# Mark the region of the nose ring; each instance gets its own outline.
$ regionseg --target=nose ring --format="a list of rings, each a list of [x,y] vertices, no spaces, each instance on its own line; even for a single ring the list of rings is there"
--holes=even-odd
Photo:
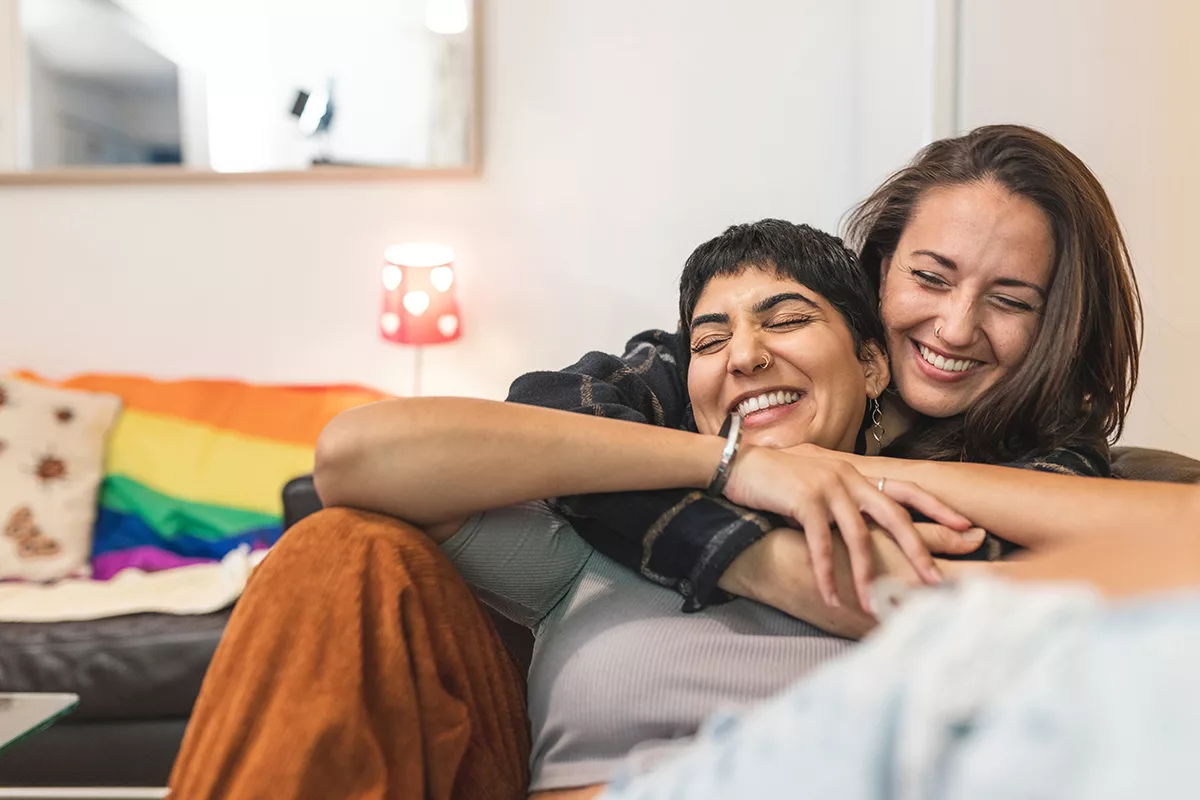
[[[936,326],[935,327],[935,332],[934,330],[935,336],[936,338],[941,339],[940,333],[941,327],[940,325]]]
[[[763,353],[763,360],[758,366],[764,369],[768,368],[772,364],[772,359],[769,353]]]

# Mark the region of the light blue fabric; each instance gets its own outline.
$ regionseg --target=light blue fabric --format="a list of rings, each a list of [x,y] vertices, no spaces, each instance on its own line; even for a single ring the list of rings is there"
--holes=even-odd
[[[1009,800],[1016,798],[1200,798],[1200,591],[1110,605],[1083,588],[1022,586],[978,577],[953,590],[928,590],[915,595],[860,648],[745,715],[711,718],[695,743],[674,759],[644,776],[621,775],[603,797],[607,800],[834,798],[840,800],[958,798]]]

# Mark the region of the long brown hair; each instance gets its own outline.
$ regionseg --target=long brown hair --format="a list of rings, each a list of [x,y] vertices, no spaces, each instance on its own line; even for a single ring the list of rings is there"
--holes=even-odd
[[[1126,243],[1111,204],[1099,181],[1082,161],[1052,137],[1020,125],[995,125],[978,128],[963,136],[939,140],[922,149],[908,166],[897,172],[849,214],[845,239],[860,252],[860,263],[879,294],[881,262],[893,254],[917,203],[931,188],[992,181],[1038,205],[1049,219],[1055,242],[1054,265],[1044,313],[1027,355],[1011,373],[993,386],[962,415],[944,420],[924,419],[896,443],[892,452],[910,457],[1001,463],[1066,446],[1084,444],[1106,453],[1108,441],[1121,433],[1137,378],[1142,328],[1141,302]]]

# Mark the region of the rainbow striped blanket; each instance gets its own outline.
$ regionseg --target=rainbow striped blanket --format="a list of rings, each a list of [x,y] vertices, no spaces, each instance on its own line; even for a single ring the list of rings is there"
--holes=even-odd
[[[317,435],[331,418],[346,409],[388,397],[380,392],[353,386],[286,387],[211,380],[161,381],[129,376],[85,375],[55,384],[65,388],[113,393],[124,400],[124,410],[111,436],[94,533],[92,566],[94,579],[105,580],[131,566],[148,572],[219,560],[244,543],[257,550],[271,546],[282,533],[281,489],[289,479],[311,472]],[[41,380],[24,372],[22,379]]]

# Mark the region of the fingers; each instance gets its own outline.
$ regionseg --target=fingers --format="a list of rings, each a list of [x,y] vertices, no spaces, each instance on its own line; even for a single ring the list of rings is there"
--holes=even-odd
[[[911,564],[919,577],[927,583],[934,584],[942,582],[942,577],[928,548],[918,532],[908,512],[893,499],[876,490],[874,486],[869,486],[869,490],[865,495],[860,497],[862,511],[870,515],[877,524],[889,533]]]
[[[840,607],[841,603],[837,594],[832,549],[832,537],[829,524],[822,506],[814,506],[805,514],[797,519],[806,538],[812,562],[812,567],[817,589],[826,604],[832,607]]]
[[[965,531],[971,527],[970,521],[964,516],[951,508],[943,502],[915,484],[905,480],[886,480],[884,484],[884,493],[901,504],[919,511],[936,522],[958,531]]]
[[[981,546],[987,533],[981,528],[973,527],[961,532],[937,523],[914,523],[919,534],[931,552],[941,554],[965,554],[973,552]]]
[[[874,575],[875,559],[867,525],[857,504],[853,502],[848,492],[843,490],[831,492],[829,505],[840,534],[848,550],[855,592],[862,608],[871,613],[869,588]]]

